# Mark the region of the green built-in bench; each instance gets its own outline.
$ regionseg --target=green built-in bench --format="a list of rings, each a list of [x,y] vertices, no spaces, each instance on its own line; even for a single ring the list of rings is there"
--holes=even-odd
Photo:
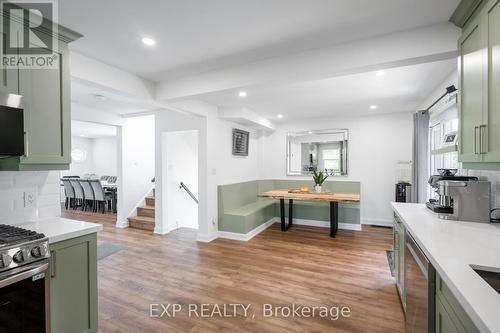
[[[257,194],[274,189],[295,189],[305,186],[314,187],[314,182],[305,180],[257,180],[245,182],[218,186],[218,230],[227,234],[250,234],[258,228],[262,228],[266,221],[270,223],[273,218],[280,216],[279,209],[279,202],[275,200],[257,197]],[[294,224],[309,222],[323,223],[329,226],[330,212],[328,203],[324,203],[300,201],[294,201]],[[360,217],[359,204],[339,203],[339,228],[357,229],[360,225]],[[323,185],[324,189],[334,192],[349,192],[360,193],[360,183],[352,181],[326,181]],[[284,211],[288,212],[287,206]]]

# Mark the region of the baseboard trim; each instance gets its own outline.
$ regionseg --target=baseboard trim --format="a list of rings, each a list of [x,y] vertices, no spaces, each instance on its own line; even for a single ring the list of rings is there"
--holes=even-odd
[[[160,228],[156,225],[158,225],[156,222],[155,227],[153,233],[163,235],[170,233],[172,231],[177,229],[177,227],[167,226],[167,228],[165,229]]]
[[[218,231],[218,237],[226,239],[242,241],[248,241],[271,226],[276,223],[280,223],[280,217],[275,217],[261,225],[255,228],[246,234],[222,231]],[[330,228],[330,222],[314,220],[298,219],[294,219],[293,222],[294,225],[300,225],[318,227]],[[361,224],[343,223],[339,223],[339,229],[348,230],[361,231],[362,229]]]
[[[368,218],[367,218],[361,218],[361,223],[364,225],[369,225],[388,226],[393,226],[393,220],[389,219]]]
[[[298,225],[300,225],[318,227],[330,228],[330,222],[328,221],[311,220],[305,219],[293,219],[293,224]],[[339,229],[348,230],[360,231],[363,229],[362,228],[361,224],[345,223],[338,222],[338,227]],[[279,223],[280,218],[275,218],[277,219],[277,223]]]
[[[218,238],[218,234],[216,233],[212,234],[198,234],[197,237],[197,241],[205,243],[208,243]]]
[[[245,234],[221,231],[218,232],[218,237],[221,238],[235,240],[244,241],[248,241],[271,226],[273,224],[276,222],[276,218],[273,218],[268,221],[251,230],[251,231]]]
[[[116,228],[118,228],[122,229],[130,227],[129,226],[129,224],[128,220],[124,220],[126,221],[117,221],[115,225]]]

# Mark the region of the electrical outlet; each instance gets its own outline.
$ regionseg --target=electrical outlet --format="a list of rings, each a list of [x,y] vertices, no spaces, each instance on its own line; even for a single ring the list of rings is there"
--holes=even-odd
[[[24,203],[24,208],[34,207],[35,199],[36,199],[35,192],[31,190],[27,190],[29,191],[24,191],[23,195]]]
[[[215,219],[212,219],[212,225],[215,226],[216,224],[216,223]]]

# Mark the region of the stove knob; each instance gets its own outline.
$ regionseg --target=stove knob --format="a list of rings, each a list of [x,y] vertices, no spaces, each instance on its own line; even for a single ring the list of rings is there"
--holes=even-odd
[[[31,256],[35,258],[39,258],[45,256],[45,255],[47,252],[46,247],[42,245],[40,246],[36,246],[31,249]]]
[[[27,260],[29,256],[29,252],[27,250],[23,249],[23,250],[18,251],[13,257],[14,262],[19,264]]]
[[[12,258],[7,254],[4,254],[0,255],[0,268],[4,268],[9,266],[12,261]]]

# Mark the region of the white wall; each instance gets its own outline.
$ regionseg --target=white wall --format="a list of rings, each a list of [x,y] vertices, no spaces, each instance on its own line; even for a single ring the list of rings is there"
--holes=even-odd
[[[163,167],[163,171],[167,178],[168,210],[168,225],[198,229],[198,205],[189,195],[185,190],[180,188],[181,181],[186,185],[196,198],[198,198],[198,131],[182,131],[180,132],[166,132],[163,138],[166,149],[167,163]]]
[[[385,224],[392,225],[392,213],[388,202],[394,201],[394,188],[396,173],[396,163],[401,160],[411,160],[412,140],[412,116],[408,113],[398,113],[396,114],[377,115],[364,117],[342,117],[302,120],[298,122],[288,123],[279,126],[276,132],[264,137],[263,144],[263,163],[261,178],[268,179],[299,179],[304,177],[286,177],[286,133],[291,132],[313,130],[340,129],[349,128],[348,157],[348,176],[334,178],[340,180],[361,181],[361,222],[365,224]]]
[[[7,224],[19,224],[31,220],[39,218],[41,219],[60,216],[61,211],[59,199],[60,183],[60,175],[59,171],[42,171],[38,172],[0,172],[0,223]],[[24,193],[34,193],[35,202],[31,207],[24,207]]]
[[[125,123],[122,128],[118,130],[118,140],[121,140],[121,151],[118,152],[118,158],[122,158],[122,177],[118,179],[118,187],[119,191],[118,200],[118,211],[117,226],[122,227],[128,226],[127,218],[134,213],[134,209],[152,187],[151,179],[155,176],[155,117],[152,115],[139,117],[127,118]]]
[[[171,105],[170,111],[160,111],[156,113],[157,148],[157,170],[161,170],[166,161],[162,158],[161,133],[172,131],[198,130],[199,135],[198,144],[199,154],[198,167],[199,183],[198,187],[199,193],[199,224],[198,239],[205,241],[216,237],[218,216],[217,207],[217,185],[254,180],[259,178],[262,161],[262,138],[259,132],[238,124],[219,119],[216,107],[200,101],[184,101]],[[169,231],[165,222],[167,218],[163,209],[168,210],[166,194],[163,190],[166,186],[161,179],[161,172],[157,172],[157,182],[156,186],[157,196],[157,226],[161,225],[155,232],[164,233]],[[231,144],[233,127],[250,131],[249,156],[245,157],[232,156]],[[163,223],[160,219],[164,219]],[[195,115],[186,112],[194,113]]]
[[[92,161],[93,159],[93,172],[99,176],[105,175],[116,176],[117,174],[117,156],[118,152],[117,141],[116,137],[100,137],[92,140],[93,142]]]
[[[81,176],[92,172],[98,176],[107,175],[117,176],[117,156],[118,150],[116,137],[85,138],[85,137],[72,136],[72,149],[82,149],[86,152],[87,156],[86,160],[81,162],[72,161],[69,170],[65,170],[60,173],[63,175],[77,175]]]
[[[63,175],[76,175],[81,176],[87,173],[94,173],[94,164],[93,143],[93,139],[75,136],[72,137],[71,146],[72,150],[75,149],[81,149],[85,151],[87,156],[85,161],[79,162],[72,161],[69,170],[65,170],[60,173]]]

